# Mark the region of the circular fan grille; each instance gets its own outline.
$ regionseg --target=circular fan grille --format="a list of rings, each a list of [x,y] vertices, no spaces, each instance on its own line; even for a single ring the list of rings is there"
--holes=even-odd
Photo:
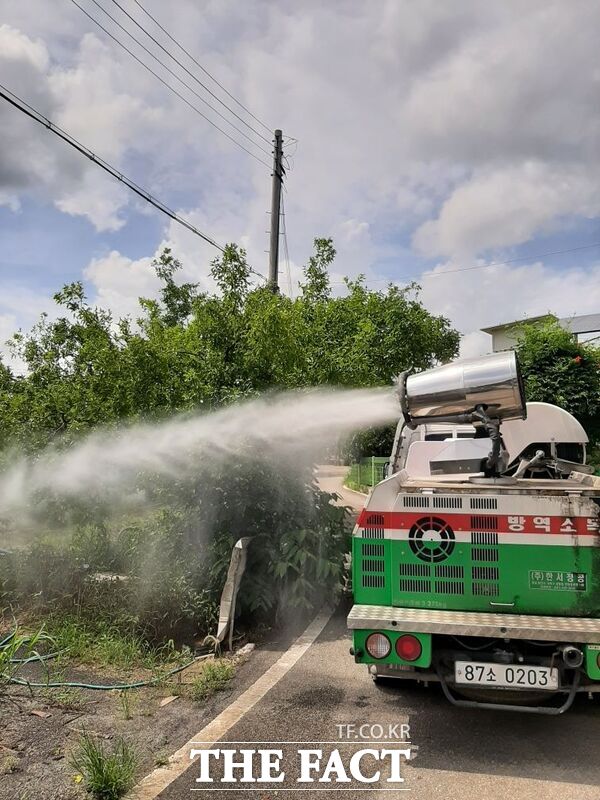
[[[443,519],[431,516],[420,518],[411,528],[409,534],[409,544],[412,551],[417,558],[428,563],[436,563],[444,560],[450,556],[455,546],[455,538],[453,530]]]

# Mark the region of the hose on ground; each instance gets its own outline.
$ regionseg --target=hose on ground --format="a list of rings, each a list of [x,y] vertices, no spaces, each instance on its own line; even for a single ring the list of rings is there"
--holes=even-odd
[[[9,678],[9,682],[15,684],[25,686],[29,688],[77,688],[104,691],[110,691],[112,690],[123,691],[130,689],[141,688],[159,683],[183,671],[188,668],[193,664],[197,662],[211,657],[211,655],[203,655],[195,658],[183,665],[175,668],[162,675],[157,676],[151,679],[127,683],[107,685],[70,681],[51,682],[39,683],[29,681],[26,679],[13,676]]]
[[[58,681],[34,682],[15,676],[7,676],[8,683],[35,688],[77,688],[102,691],[123,691],[153,685],[180,673],[196,662],[210,658],[212,654],[195,657],[184,664],[173,669],[161,675],[156,676],[150,679],[125,683],[111,684],[107,685],[73,681]],[[36,662],[44,663],[60,656],[62,652],[56,652],[43,655],[36,653],[26,658],[11,658],[8,663],[23,665]],[[16,630],[12,630],[0,643],[0,651],[6,649],[16,634]]]

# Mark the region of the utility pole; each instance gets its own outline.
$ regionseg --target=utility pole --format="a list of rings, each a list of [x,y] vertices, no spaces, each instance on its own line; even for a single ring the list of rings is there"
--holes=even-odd
[[[280,226],[280,209],[281,191],[283,176],[282,158],[283,154],[282,147],[282,131],[278,128],[274,133],[274,149],[272,183],[272,193],[271,216],[269,262],[269,284],[274,292],[279,292],[278,279],[279,246]]]

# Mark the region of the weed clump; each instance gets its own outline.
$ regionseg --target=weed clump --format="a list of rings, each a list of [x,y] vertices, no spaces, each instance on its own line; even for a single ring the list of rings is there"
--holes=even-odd
[[[235,673],[235,669],[234,665],[230,660],[224,659],[219,659],[212,661],[208,661],[200,674],[192,683],[191,692],[192,699],[196,701],[202,701],[216,693],[225,689]]]
[[[116,740],[110,751],[85,730],[81,735],[76,749],[71,758],[71,767],[82,775],[85,787],[91,796],[97,800],[118,800],[126,794],[133,786],[137,764],[137,757],[135,751],[125,740],[120,737]]]
[[[1,758],[0,759],[0,775],[7,775],[11,774],[20,770],[20,763],[18,758],[15,755],[9,754]]]

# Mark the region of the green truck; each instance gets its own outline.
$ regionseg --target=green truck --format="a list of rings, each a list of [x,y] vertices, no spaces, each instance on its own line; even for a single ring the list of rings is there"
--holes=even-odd
[[[414,375],[401,375],[398,384],[402,414],[386,478],[374,487],[358,519],[353,536],[353,607],[348,618],[356,663],[366,664],[375,682],[385,677],[439,683],[448,700],[458,706],[519,710],[539,714],[560,714],[569,708],[578,692],[600,692],[600,481],[585,464],[587,436],[577,421],[565,411],[545,403],[526,404],[517,359],[511,351],[455,363]]]

